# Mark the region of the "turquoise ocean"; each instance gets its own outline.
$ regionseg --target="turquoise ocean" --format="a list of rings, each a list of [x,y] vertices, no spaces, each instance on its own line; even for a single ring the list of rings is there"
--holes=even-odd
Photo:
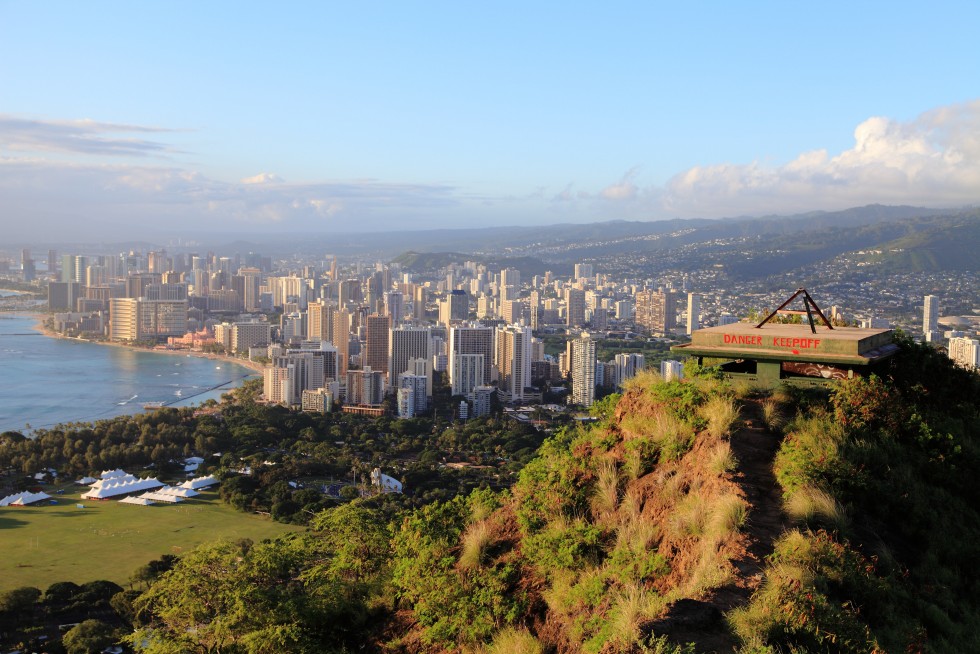
[[[232,363],[191,356],[148,352],[44,336],[34,328],[38,320],[30,315],[0,312],[0,432],[11,430],[24,431],[27,424],[32,428],[48,428],[60,423],[81,421],[88,422],[141,411],[146,403],[163,403],[169,406],[190,406],[217,398],[255,373],[247,367]]]

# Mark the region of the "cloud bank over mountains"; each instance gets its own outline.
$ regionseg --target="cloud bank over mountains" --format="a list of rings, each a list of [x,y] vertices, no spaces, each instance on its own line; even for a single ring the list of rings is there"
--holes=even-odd
[[[806,152],[785,165],[774,167],[757,164],[719,164],[694,167],[675,176],[667,182],[658,199],[663,211],[684,217],[696,215],[707,217],[760,213],[777,213],[809,209],[838,209],[870,203],[951,206],[973,203],[980,199],[980,105],[979,101],[934,109],[905,124],[883,117],[870,117],[855,128],[853,147],[833,156],[825,150]]]
[[[646,220],[788,213],[820,209],[831,210],[872,203],[951,207],[980,202],[980,100],[933,109],[908,122],[871,116],[855,128],[853,147],[835,154],[824,150],[805,152],[785,164],[741,163],[706,163],[678,173],[661,184],[642,184],[642,163],[602,188],[581,188],[572,183],[560,189],[541,189],[536,180],[527,180],[528,193],[496,196],[445,182],[405,183],[394,180],[327,180],[311,183],[291,183],[270,170],[232,181],[215,179],[182,162],[186,154],[166,142],[175,129],[80,120],[40,120],[0,114],[0,210],[8,239],[40,240],[59,234],[63,239],[133,237],[152,231],[176,235],[229,230],[363,231],[523,223],[583,222],[616,219]]]

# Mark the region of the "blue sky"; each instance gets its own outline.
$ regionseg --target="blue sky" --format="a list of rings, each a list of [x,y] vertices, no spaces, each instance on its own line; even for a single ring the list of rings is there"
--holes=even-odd
[[[980,201],[980,56],[974,43],[980,8],[976,3],[632,3],[454,3],[0,2],[0,219],[18,239],[37,239],[53,230],[119,234],[166,229],[178,236],[200,231],[323,231],[730,216],[830,209],[869,203],[959,206]]]

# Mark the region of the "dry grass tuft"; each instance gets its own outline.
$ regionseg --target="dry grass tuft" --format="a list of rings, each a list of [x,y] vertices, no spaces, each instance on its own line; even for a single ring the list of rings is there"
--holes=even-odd
[[[736,398],[741,399],[747,399],[757,395],[762,391],[761,387],[757,383],[747,380],[738,380],[732,384],[732,390]]]
[[[545,650],[540,641],[525,628],[511,627],[506,627],[497,632],[492,642],[485,650],[486,654],[543,654]]]
[[[597,521],[607,520],[614,516],[619,504],[619,479],[617,466],[614,461],[606,459],[599,466],[598,477],[591,500],[592,514]]]
[[[747,515],[747,503],[741,498],[733,494],[728,494],[719,498],[712,504],[707,529],[710,539],[716,543],[721,543],[730,535],[738,531],[745,523]]]
[[[462,549],[459,560],[459,566],[463,569],[475,569],[481,565],[491,540],[491,532],[490,527],[486,520],[469,524],[462,537]]]
[[[788,515],[796,522],[808,525],[822,526],[837,529],[843,527],[845,520],[844,512],[842,508],[832,496],[818,488],[810,486],[802,486],[786,498],[784,507]]]
[[[666,602],[663,597],[634,585],[629,585],[617,593],[611,610],[610,637],[609,642],[613,644],[616,652],[625,652],[632,651],[640,636],[640,628],[644,623],[660,614],[666,606]]]
[[[733,399],[716,395],[711,397],[700,409],[701,416],[708,422],[708,431],[714,438],[723,438],[729,434],[733,425],[739,419],[739,410]]]
[[[703,534],[709,518],[709,509],[706,501],[700,494],[690,493],[678,503],[672,515],[672,526],[675,533],[681,536],[699,536]]]
[[[736,469],[738,462],[731,450],[731,445],[727,442],[721,442],[713,448],[708,457],[708,469],[713,473],[719,476]]]
[[[680,597],[702,598],[707,591],[729,583],[734,579],[734,573],[726,558],[718,552],[716,546],[709,541],[705,541],[702,545],[700,557],[689,578],[680,590]]]
[[[780,402],[771,397],[763,401],[761,405],[763,416],[763,421],[769,430],[775,432],[779,430],[786,422]]]
[[[648,388],[652,386],[664,382],[663,378],[658,371],[648,368],[640,371],[633,377],[623,382],[622,386],[624,393],[635,390]]]

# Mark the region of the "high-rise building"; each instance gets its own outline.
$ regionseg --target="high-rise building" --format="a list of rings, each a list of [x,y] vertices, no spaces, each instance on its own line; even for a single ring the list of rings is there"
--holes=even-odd
[[[244,267],[239,269],[237,277],[240,279],[240,292],[245,312],[254,312],[260,310],[260,302],[259,302],[261,283],[261,270],[253,267]]]
[[[683,378],[683,366],[682,362],[674,360],[666,360],[661,363],[660,373],[664,380],[667,381],[679,380]]]
[[[686,333],[689,335],[700,328],[700,305],[701,295],[694,293],[689,293],[687,297],[687,328]]]
[[[329,352],[293,350],[273,357],[271,364],[263,370],[263,392],[268,401],[292,406],[301,404],[304,391],[323,388],[327,378],[323,365],[329,361],[324,355]]]
[[[593,278],[593,268],[592,264],[579,263],[574,266],[574,280],[589,279]]]
[[[581,289],[570,288],[566,290],[565,298],[566,304],[566,325],[571,326],[583,326],[585,323],[585,291]]]
[[[399,418],[412,418],[416,416],[415,397],[414,390],[410,387],[398,387],[396,393],[396,398],[397,414]]]
[[[187,300],[147,300],[135,298],[112,298],[110,302],[110,341],[126,341],[159,340],[171,336],[183,336],[187,331]]]
[[[605,331],[608,329],[609,317],[609,309],[598,307],[592,311],[591,325],[593,330],[598,331]]]
[[[387,369],[394,386],[398,380],[398,376],[410,370],[410,362],[414,359],[421,359],[428,363],[432,355],[432,345],[431,330],[427,328],[403,326],[391,331],[389,345],[389,359]],[[427,382],[425,386],[423,396],[432,396],[432,381],[431,367],[426,372]],[[412,373],[416,374],[413,369]]]
[[[411,415],[406,417],[413,417],[424,413],[428,407],[426,387],[428,383],[426,376],[422,375],[417,375],[406,372],[398,375],[397,384],[399,395],[399,401],[401,398],[401,391],[406,390],[411,390],[412,411]]]
[[[26,248],[22,250],[21,257],[22,278],[24,282],[30,282],[34,281],[36,274],[35,263],[31,256],[30,250]]]
[[[456,323],[466,320],[469,314],[469,297],[465,290],[456,289],[451,291],[440,304],[440,322],[448,327]]]
[[[301,343],[299,348],[294,352],[304,355],[308,355],[320,360],[318,367],[322,374],[322,379],[314,379],[310,381],[317,385],[310,387],[315,388],[324,386],[331,382],[338,380],[338,375],[337,348],[327,341],[319,341],[313,340]]]
[[[391,328],[391,317],[386,315],[372,314],[365,319],[366,334],[363,361],[364,366],[381,373],[387,377],[389,372],[389,348]]]
[[[524,400],[524,388],[531,385],[531,330],[529,326],[512,325],[507,327],[499,328],[496,333],[495,364],[498,376],[498,389],[509,402],[520,402]]]
[[[636,293],[635,322],[639,327],[644,328],[652,333],[668,334],[676,328],[676,304],[677,296],[672,290],[662,290],[656,291],[648,290]]]
[[[346,404],[376,406],[383,403],[385,394],[385,387],[384,374],[380,371],[376,371],[367,366],[361,370],[348,370],[347,374],[346,395]]]
[[[349,304],[359,302],[363,299],[360,283],[358,279],[346,279],[338,282],[338,292],[337,294],[340,307],[345,307]]]
[[[350,358],[350,334],[351,320],[350,313],[341,304],[341,308],[335,311],[333,318],[333,342],[337,349],[338,355],[338,378],[344,379],[348,370],[348,366]]]
[[[501,302],[501,315],[504,321],[509,324],[520,323],[525,323],[525,304],[520,300],[505,300]]]
[[[490,415],[492,404],[492,397],[495,390],[493,386],[478,386],[474,388],[472,395],[473,409],[472,413],[474,417],[480,417]]]
[[[923,318],[923,333],[927,335],[931,332],[938,332],[939,302],[939,297],[932,295],[928,295],[924,297]]]
[[[81,294],[81,284],[74,282],[49,282],[48,287],[48,308],[52,311],[75,311],[76,307],[76,303]]]
[[[963,337],[954,337],[949,339],[948,351],[948,355],[950,359],[960,366],[969,369],[977,370],[980,366],[980,340]]]
[[[332,305],[325,301],[316,301],[308,303],[307,318],[307,338],[311,340],[326,341],[333,343],[333,319],[334,309]]]
[[[451,395],[463,395],[470,398],[475,388],[484,385],[485,369],[485,362],[483,354],[453,354],[452,368],[454,373],[451,383]]]
[[[643,354],[637,353],[620,353],[615,356],[616,374],[617,385],[621,386],[624,382],[633,377],[641,370],[645,367],[645,358]]]
[[[490,327],[470,326],[450,327],[447,360],[450,382],[454,390],[459,388],[461,371],[457,371],[454,356],[458,354],[473,354],[480,355],[483,359],[482,378],[477,385],[489,385],[491,369],[494,363],[494,329]],[[463,394],[453,390],[454,394]]]
[[[517,292],[519,294],[521,286],[521,275],[519,269],[513,269],[507,268],[501,270],[500,277],[500,285],[498,288],[502,289],[509,286],[513,287]]]
[[[421,322],[425,321],[426,315],[427,289],[421,285],[414,286],[413,301],[413,316],[414,320]]]
[[[249,348],[262,345],[267,345],[271,343],[271,324],[267,322],[237,322],[230,325],[228,336],[228,348],[238,354],[249,352]]]
[[[579,338],[572,341],[571,371],[572,375],[572,390],[571,397],[573,403],[588,407],[592,405],[595,398],[596,376],[596,343],[591,338],[588,332],[583,332]]]
[[[393,326],[401,323],[404,317],[403,312],[403,294],[399,291],[389,291],[384,294],[384,308],[385,314],[391,318],[391,322]]]

